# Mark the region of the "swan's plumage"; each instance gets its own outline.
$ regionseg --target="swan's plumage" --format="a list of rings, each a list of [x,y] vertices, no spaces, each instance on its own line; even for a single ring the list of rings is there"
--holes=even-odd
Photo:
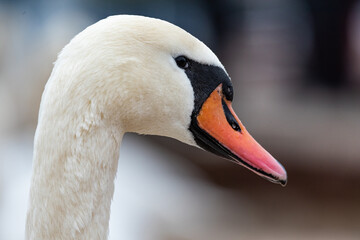
[[[204,95],[200,86],[196,88],[195,79],[189,80],[193,75],[178,66],[174,58],[182,54],[187,57],[207,74],[217,73],[226,79],[221,81],[210,75],[217,84],[211,90],[219,99],[225,95],[227,99],[219,100],[230,107],[227,114],[234,115],[226,89],[232,90],[231,83],[223,66],[213,52],[200,41],[183,30],[165,21],[146,17],[122,15],[109,17],[87,28],[72,39],[59,55],[44,91],[41,102],[38,126],[35,135],[32,184],[26,230],[28,239],[107,239],[110,204],[114,188],[113,182],[116,172],[121,140],[124,132],[136,132],[142,134],[153,134],[171,137],[196,147],[199,141],[208,141],[213,148],[223,151],[220,155],[231,154],[237,158],[235,147],[232,153],[201,129],[189,131],[194,124],[198,127],[196,118],[203,103],[195,102],[209,96],[211,92]],[[286,181],[286,172],[267,152],[259,147],[256,142],[251,142],[250,147],[260,151],[256,157],[263,161],[258,169],[250,163],[247,167],[260,174],[275,181]],[[220,101],[219,121],[223,118],[226,125],[221,131],[234,131],[228,124],[223,110]],[[231,120],[241,125],[243,134],[248,134],[236,116]],[[205,134],[208,138],[194,139],[196,133]],[[229,87],[224,90],[220,88],[225,85]],[[239,133],[235,131],[234,136],[239,137]],[[195,112],[194,105],[200,107]],[[203,96],[198,99],[199,91]],[[244,157],[249,157],[247,152]]]
[[[178,27],[162,20],[136,16],[121,15],[109,17],[89,27],[72,39],[59,55],[43,96],[40,115],[45,104],[51,106],[62,104],[65,109],[73,108],[75,112],[89,105],[87,101],[73,105],[74,101],[87,99],[92,101],[92,105],[99,109],[103,109],[104,118],[110,118],[118,124],[121,122],[123,130],[134,131],[145,134],[153,134],[170,136],[192,145],[194,139],[183,130],[189,125],[189,119],[193,106],[193,90],[186,76],[171,58],[183,53],[201,63],[223,67],[214,53],[200,41]],[[55,94],[62,94],[66,92],[69,96],[58,103]],[[170,123],[174,124],[168,129],[163,129]],[[56,118],[64,113],[55,113]],[[173,106],[164,110],[162,106]],[[57,91],[58,86],[62,88],[62,92]],[[64,102],[68,98],[68,103]]]

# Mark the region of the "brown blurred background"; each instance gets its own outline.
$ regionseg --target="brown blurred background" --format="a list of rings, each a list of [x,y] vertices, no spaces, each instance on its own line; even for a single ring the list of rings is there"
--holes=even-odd
[[[0,0],[0,239],[11,240],[23,239],[23,233],[31,168],[33,135],[36,127],[40,97],[58,52],[77,33],[89,25],[109,15],[120,14],[137,14],[160,18],[178,25],[203,41],[215,51],[231,76],[235,90],[233,106],[241,120],[253,136],[284,165],[288,172],[289,182],[285,188],[269,183],[245,169],[205,152],[165,138],[129,134],[125,136],[122,147],[115,193],[112,208],[109,239],[145,240],[246,239],[360,239],[360,1],[329,0],[325,1],[297,0],[228,0],[198,1],[92,0],[48,0]]]

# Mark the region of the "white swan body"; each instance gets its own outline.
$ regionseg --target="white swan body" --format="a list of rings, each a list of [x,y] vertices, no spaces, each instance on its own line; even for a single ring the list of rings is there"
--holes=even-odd
[[[142,134],[154,134],[175,138],[185,143],[196,146],[201,142],[211,141],[200,137],[196,139],[197,132],[188,130],[195,124],[200,130],[208,128],[196,117],[204,115],[202,108],[207,98],[216,100],[216,96],[223,97],[221,87],[225,82],[210,90],[211,96],[202,97],[202,88],[189,79],[197,68],[213,66],[225,76],[226,72],[216,56],[201,42],[180,28],[161,20],[137,16],[122,15],[107,18],[89,27],[72,39],[59,55],[42,97],[34,145],[33,170],[26,230],[28,239],[106,239],[108,234],[108,221],[121,140],[124,132],[136,132]],[[245,166],[270,179],[279,182],[286,182],[286,173],[278,163],[263,152],[257,158],[271,159],[271,164],[254,166],[251,159],[246,163],[247,153],[240,157],[245,159]],[[229,143],[225,145],[234,154],[236,159],[237,150]],[[217,133],[209,130],[210,135],[217,139]],[[234,116],[243,129],[241,134],[247,133],[236,116]],[[209,144],[216,150],[214,142]],[[178,56],[186,56],[185,61]],[[218,144],[222,144],[221,136]],[[223,116],[226,110],[221,110]]]

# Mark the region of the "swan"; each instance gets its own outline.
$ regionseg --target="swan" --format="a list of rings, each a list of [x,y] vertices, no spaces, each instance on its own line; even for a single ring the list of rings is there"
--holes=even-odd
[[[106,18],[88,27],[72,39],[59,54],[42,96],[34,142],[33,166],[26,226],[26,239],[107,239],[110,205],[114,190],[114,181],[118,162],[120,145],[123,135],[128,132],[166,136],[212,152],[246,167],[268,180],[285,185],[287,180],[287,175],[283,166],[279,163],[250,136],[232,108],[233,88],[229,75],[214,53],[203,43],[179,27],[162,20],[140,16],[118,15]]]

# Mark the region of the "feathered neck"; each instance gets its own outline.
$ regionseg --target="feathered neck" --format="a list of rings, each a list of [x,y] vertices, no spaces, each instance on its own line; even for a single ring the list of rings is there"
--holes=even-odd
[[[123,134],[119,126],[113,127],[104,121],[103,113],[97,110],[96,103],[88,102],[73,102],[73,107],[62,104],[55,104],[47,97],[51,95],[52,90],[48,90],[44,92],[34,146],[32,185],[30,195],[30,202],[27,221],[27,239],[106,239],[108,234],[108,227],[111,201],[114,189],[114,179],[117,168],[120,144]]]

